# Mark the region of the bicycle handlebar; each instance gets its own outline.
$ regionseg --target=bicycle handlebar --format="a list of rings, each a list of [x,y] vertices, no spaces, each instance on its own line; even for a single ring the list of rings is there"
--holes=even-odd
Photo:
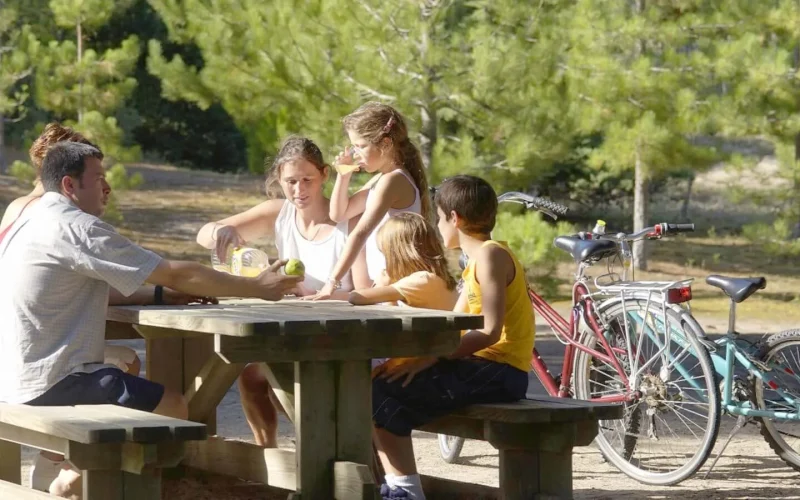
[[[528,209],[534,209],[542,212],[554,219],[558,219],[558,216],[563,216],[568,212],[568,207],[544,198],[536,197],[520,192],[507,192],[498,196],[498,202],[510,202],[523,204]]]
[[[642,239],[658,239],[666,235],[695,231],[695,224],[691,223],[660,223],[650,227],[645,228],[637,232],[629,234],[622,233],[603,235],[596,235],[596,237],[603,239],[609,239],[619,241],[633,242]]]

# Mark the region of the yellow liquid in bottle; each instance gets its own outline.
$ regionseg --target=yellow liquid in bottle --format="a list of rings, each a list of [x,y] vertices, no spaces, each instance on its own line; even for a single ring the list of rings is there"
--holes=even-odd
[[[220,272],[224,272],[230,274],[231,272],[230,266],[226,264],[216,264],[211,266],[213,269]]]
[[[239,275],[245,277],[256,277],[260,275],[264,270],[264,268],[255,267],[249,266],[242,266],[239,271]]]

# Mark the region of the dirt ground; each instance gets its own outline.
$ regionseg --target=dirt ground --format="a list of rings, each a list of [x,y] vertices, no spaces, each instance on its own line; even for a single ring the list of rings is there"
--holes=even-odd
[[[261,179],[250,176],[235,177],[203,172],[191,172],[162,167],[141,166],[129,170],[143,172],[146,182],[142,189],[120,194],[120,206],[125,217],[120,230],[136,241],[172,258],[205,259],[208,253],[194,244],[194,236],[202,223],[250,207],[260,200]],[[650,499],[673,498],[694,499],[737,499],[800,498],[800,475],[778,460],[758,433],[757,427],[748,426],[734,439],[708,479],[702,479],[711,459],[696,477],[672,487],[650,487],[631,480],[606,463],[594,446],[576,448],[573,463],[575,499]],[[459,464],[447,464],[440,458],[435,434],[415,433],[414,442],[420,471],[425,474],[463,481],[496,486],[498,479],[498,454],[486,443],[467,440]],[[165,480],[165,498],[170,500],[209,499],[235,500],[256,499],[286,499],[286,491],[214,477],[192,475]],[[234,386],[229,391],[218,410],[219,435],[252,441]],[[774,332],[797,326],[791,319],[777,320],[773,317],[740,320],[740,330],[746,332]],[[725,332],[725,309],[699,315],[698,319],[709,333]],[[4,204],[27,190],[7,177],[0,176],[0,203]],[[293,428],[284,418],[280,427],[280,447],[293,448]],[[726,437],[734,421],[726,416],[719,434],[717,450]],[[140,357],[144,357],[143,341],[125,341],[138,350]],[[29,466],[33,451],[25,450],[25,464]],[[546,336],[548,329],[540,324],[538,331],[541,337]],[[28,481],[25,469],[23,482]]]

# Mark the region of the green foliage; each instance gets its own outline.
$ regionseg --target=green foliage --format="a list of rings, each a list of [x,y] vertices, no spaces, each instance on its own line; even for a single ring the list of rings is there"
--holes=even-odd
[[[49,0],[49,7],[53,14],[55,22],[59,27],[73,29],[79,22],[84,30],[95,30],[108,22],[115,9],[121,8],[122,4],[128,5],[130,1],[87,0]]]
[[[89,49],[84,49],[81,61],[77,62],[77,45],[71,40],[61,42],[51,41],[43,52],[37,68],[37,78],[36,95],[37,103],[44,109],[66,116],[76,115],[83,110],[90,110],[106,115],[116,110],[130,95],[136,85],[136,80],[129,76],[139,56],[139,44],[137,36],[129,36],[118,49],[110,49],[102,53]]]
[[[128,177],[128,175],[124,165],[118,163],[112,166],[106,173],[106,177],[107,181],[114,191],[122,191],[139,188],[144,180],[140,173],[136,173]]]
[[[12,163],[9,168],[9,174],[22,184],[28,185],[32,185],[36,178],[36,172],[32,165],[25,162],[17,160]]]
[[[792,229],[789,223],[786,219],[778,219],[772,225],[763,223],[749,224],[742,227],[742,236],[749,241],[760,245],[764,253],[770,257],[780,257],[794,259],[800,256],[800,240],[790,240]]]
[[[506,241],[516,256],[525,267],[528,278],[533,282],[538,293],[553,296],[558,285],[558,281],[554,279],[557,263],[569,260],[569,255],[553,247],[553,240],[560,235],[569,234],[575,231],[569,223],[560,222],[554,225],[544,221],[538,212],[530,212],[519,214],[503,211],[498,214],[497,224],[493,234],[493,238],[502,241]]]
[[[16,9],[0,4],[2,11],[0,18],[0,117],[18,113],[28,97],[28,87],[25,81],[31,70],[39,48],[39,43],[28,25],[23,24],[18,16]]]

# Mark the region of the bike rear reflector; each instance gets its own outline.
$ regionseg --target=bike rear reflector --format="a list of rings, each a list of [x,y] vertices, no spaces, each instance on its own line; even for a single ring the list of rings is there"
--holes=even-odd
[[[786,367],[788,368],[785,368],[785,372],[791,375],[794,375],[794,371],[790,368]]]
[[[667,295],[667,303],[676,304],[686,302],[692,300],[692,292],[690,287],[683,287],[679,288],[673,288],[668,290]]]
[[[778,385],[777,383],[773,381],[769,381],[768,383],[769,387],[773,389],[773,390],[777,390],[779,386]]]

